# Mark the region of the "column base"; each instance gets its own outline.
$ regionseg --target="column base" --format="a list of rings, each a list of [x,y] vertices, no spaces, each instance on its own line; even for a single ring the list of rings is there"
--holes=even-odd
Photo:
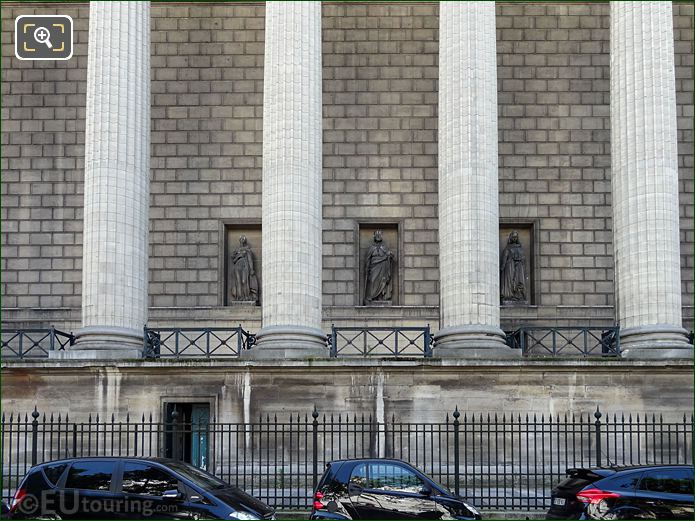
[[[666,325],[651,325],[624,329],[620,331],[620,347],[622,357],[628,359],[660,360],[669,359],[693,359],[693,345],[687,342],[687,331],[683,328]]]
[[[256,336],[256,342],[252,349],[242,351],[240,358],[252,360],[282,360],[316,358],[328,358],[330,353],[326,343],[326,335],[320,330],[308,327],[290,326],[269,326],[261,329]]]
[[[74,345],[63,351],[53,351],[49,353],[49,358],[53,359],[68,360],[100,359],[125,359],[142,358],[143,350],[143,333],[126,328],[112,327],[88,326],[77,331]]]
[[[480,325],[468,325],[444,328],[435,333],[435,343],[432,356],[442,358],[479,359],[518,359],[522,355],[520,350],[511,348],[506,344],[504,332],[499,327]]]

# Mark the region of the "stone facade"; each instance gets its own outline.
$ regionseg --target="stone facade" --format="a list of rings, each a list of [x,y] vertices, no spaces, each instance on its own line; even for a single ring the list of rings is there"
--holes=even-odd
[[[437,323],[439,296],[437,197],[438,4],[383,5],[324,3],[322,8],[323,64],[323,285],[324,325],[338,318],[348,322]],[[582,323],[612,323],[614,301],[611,220],[609,89],[609,4],[510,4],[496,3],[498,97],[500,220],[533,222],[538,230],[538,256],[536,260],[537,308],[502,310],[502,326],[567,318]],[[219,308],[221,220],[260,222],[264,27],[265,6],[251,3],[223,5],[152,5],[152,116],[149,295],[151,320],[172,326],[184,318],[201,324],[243,322],[250,330],[260,328],[260,311]],[[88,5],[37,7],[5,3],[3,7],[3,99],[2,292],[5,323],[78,327],[81,295],[84,146]],[[693,6],[676,2],[673,17],[678,130],[682,297],[685,327],[692,328],[693,270],[693,72]],[[416,308],[384,310],[367,315],[353,307],[357,301],[356,222],[377,218],[399,223],[402,236],[402,304]],[[38,12],[70,14],[76,23],[74,58],[65,62],[19,62],[11,46],[14,16]]]

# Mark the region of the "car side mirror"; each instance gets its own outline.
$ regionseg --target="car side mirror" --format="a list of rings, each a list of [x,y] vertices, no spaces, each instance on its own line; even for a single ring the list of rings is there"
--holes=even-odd
[[[166,490],[162,495],[162,499],[169,500],[181,500],[184,498],[184,494],[178,490],[174,489],[170,489],[172,490]]]
[[[425,485],[424,485],[420,488],[419,493],[424,496],[429,496],[431,495],[433,491],[432,490],[429,486]]]

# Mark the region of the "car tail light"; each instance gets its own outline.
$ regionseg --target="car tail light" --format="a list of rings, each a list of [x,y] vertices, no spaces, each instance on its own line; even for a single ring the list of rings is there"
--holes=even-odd
[[[620,495],[614,492],[605,491],[595,488],[591,488],[589,489],[583,490],[576,494],[577,499],[583,503],[596,504],[605,499],[622,497]]]
[[[313,505],[314,509],[319,510],[320,510],[326,507],[326,506],[321,500],[323,499],[324,495],[322,492],[318,491],[315,493]]]
[[[12,500],[10,508],[10,513],[14,513],[24,499],[26,495],[26,489],[20,487],[16,492]]]

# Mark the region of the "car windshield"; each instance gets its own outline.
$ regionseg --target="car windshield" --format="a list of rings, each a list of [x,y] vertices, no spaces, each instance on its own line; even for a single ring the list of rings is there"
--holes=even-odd
[[[165,465],[187,478],[199,486],[207,490],[226,488],[232,486],[208,473],[190,465],[182,462],[169,462]]]

